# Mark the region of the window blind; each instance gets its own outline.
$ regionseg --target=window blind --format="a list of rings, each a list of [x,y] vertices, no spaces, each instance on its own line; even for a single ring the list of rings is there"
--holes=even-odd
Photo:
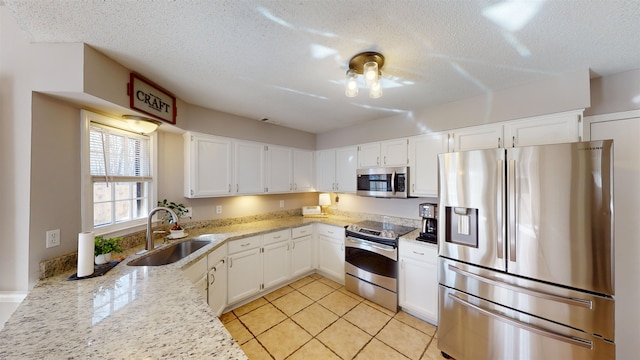
[[[126,182],[130,181],[143,182],[152,182],[150,163],[150,144],[149,137],[91,123],[89,130],[90,174],[94,182]]]

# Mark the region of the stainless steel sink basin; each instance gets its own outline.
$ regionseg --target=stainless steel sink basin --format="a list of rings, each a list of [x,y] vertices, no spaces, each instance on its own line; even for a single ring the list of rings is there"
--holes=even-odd
[[[170,264],[180,260],[193,253],[203,247],[211,243],[211,241],[191,239],[168,247],[151,252],[150,254],[130,262],[126,265],[133,266],[158,266]]]

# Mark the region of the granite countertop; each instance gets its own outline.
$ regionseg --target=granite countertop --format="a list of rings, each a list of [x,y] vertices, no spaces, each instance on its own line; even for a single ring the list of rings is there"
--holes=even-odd
[[[135,255],[136,248],[125,252],[126,259],[103,276],[75,281],[66,280],[75,270],[39,281],[0,331],[0,359],[57,359],[61,358],[138,359],[178,358],[247,359],[244,353],[180,269],[202,258],[228,240],[319,222],[342,227],[354,222],[353,218],[331,216],[326,218],[305,218],[299,215],[285,218],[224,226],[187,230],[188,236],[180,241],[204,234],[212,234],[212,243],[176,263],[154,267],[143,267],[126,266],[128,262],[145,255]]]

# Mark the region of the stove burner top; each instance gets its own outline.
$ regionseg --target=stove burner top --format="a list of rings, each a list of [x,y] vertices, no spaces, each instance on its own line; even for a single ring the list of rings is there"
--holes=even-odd
[[[416,229],[412,227],[392,224],[391,224],[368,220],[347,226],[346,230],[355,233],[389,239],[395,239]]]

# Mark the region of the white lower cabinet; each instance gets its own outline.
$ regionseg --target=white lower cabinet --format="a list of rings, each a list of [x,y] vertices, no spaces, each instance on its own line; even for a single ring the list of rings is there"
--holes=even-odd
[[[321,274],[339,283],[344,284],[344,239],[345,235],[344,228],[332,226],[324,224],[317,224],[317,244],[318,270]]]
[[[293,278],[295,278],[306,274],[312,272],[314,268],[313,259],[313,225],[306,225],[304,226],[292,229],[292,251],[291,255],[292,269],[291,273]]]
[[[263,235],[263,289],[267,289],[286,282],[291,278],[291,257],[290,253],[291,243],[291,229],[287,229]]]
[[[227,300],[229,304],[245,299],[261,291],[262,279],[261,235],[246,238],[235,240],[228,243],[228,269]]]
[[[227,305],[227,266],[226,262],[227,250],[226,246],[221,246],[207,255],[208,270],[208,303],[210,307],[218,317]]]
[[[438,314],[438,289],[437,266],[437,246],[430,244],[420,244],[401,239],[399,246],[399,303],[400,307],[409,312],[434,324],[437,324]]]
[[[206,257],[183,269],[185,274],[194,285],[197,289],[199,294],[207,301],[207,259]]]

